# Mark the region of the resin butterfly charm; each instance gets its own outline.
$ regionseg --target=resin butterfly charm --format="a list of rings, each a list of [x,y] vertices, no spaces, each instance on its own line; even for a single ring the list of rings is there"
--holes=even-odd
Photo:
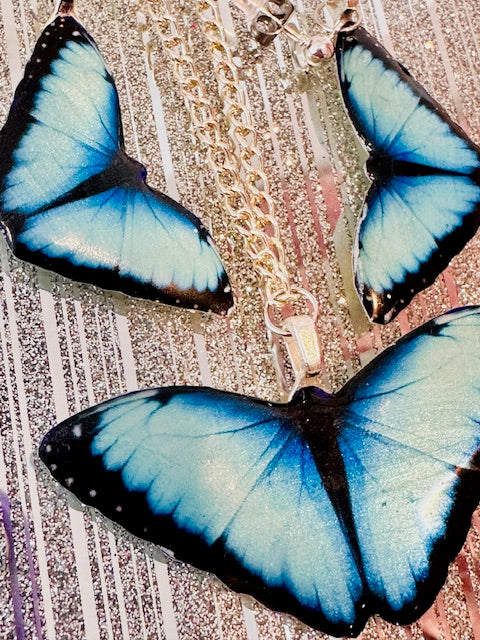
[[[359,26],[352,31],[342,31],[337,35],[336,52],[339,79],[345,104],[349,115],[370,152],[367,168],[372,184],[366,199],[354,250],[354,267],[357,290],[369,317],[376,322],[387,323],[412,300],[415,294],[429,286],[453,258],[474,235],[480,223],[480,150],[451,119],[444,110],[375,39]]]
[[[275,404],[208,388],[177,387],[139,391],[105,402],[65,421],[45,435],[39,455],[55,478],[86,504],[92,505],[133,533],[173,551],[178,558],[212,572],[232,588],[252,595],[272,608],[294,614],[303,621],[329,634],[354,636],[360,632],[369,616],[376,612],[391,622],[410,623],[429,607],[445,579],[448,565],[465,541],[472,513],[480,497],[480,308],[464,308],[445,314],[406,336],[375,359],[334,396],[312,387],[299,390],[288,404]]]
[[[196,217],[179,204],[145,184],[146,168],[125,154],[117,90],[94,41],[73,15],[73,2],[63,1],[55,17],[41,34],[15,95],[6,123],[0,134],[0,221],[12,251],[18,257],[76,280],[170,304],[225,313],[232,304],[229,282],[211,237]]]

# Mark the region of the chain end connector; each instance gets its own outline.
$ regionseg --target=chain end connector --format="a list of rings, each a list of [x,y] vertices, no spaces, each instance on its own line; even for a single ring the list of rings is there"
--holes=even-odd
[[[315,325],[314,318],[309,315],[295,315],[285,320],[284,326],[289,335],[285,335],[285,340],[289,354],[297,379],[318,374],[321,368],[322,363],[320,346],[318,334]]]
[[[234,3],[243,11],[252,34],[255,39],[261,46],[265,47],[269,45],[273,40],[282,30],[294,11],[294,5],[288,0],[234,0]]]

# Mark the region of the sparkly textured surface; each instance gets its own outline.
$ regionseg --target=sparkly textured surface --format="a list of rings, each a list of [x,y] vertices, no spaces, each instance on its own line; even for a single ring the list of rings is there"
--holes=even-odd
[[[149,181],[196,212],[212,232],[229,272],[237,305],[228,319],[187,312],[78,285],[14,260],[0,240],[0,638],[75,640],[313,640],[327,637],[227,589],[216,579],[173,560],[80,505],[57,488],[35,457],[43,433],[60,419],[98,401],[138,387],[175,384],[207,385],[276,400],[292,382],[282,343],[267,338],[259,284],[241,242],[228,220],[206,160],[206,150],[197,140],[167,55],[149,23],[142,35],[137,19],[144,2],[78,0],[77,15],[95,38],[115,78],[121,101],[127,150],[148,167]],[[342,105],[332,60],[307,77],[295,71],[287,44],[280,39],[270,49],[260,52],[249,37],[240,11],[218,0],[253,115],[292,280],[310,290],[319,303],[324,385],[336,390],[375,354],[412,328],[454,306],[480,302],[480,236],[475,237],[431,288],[419,295],[389,327],[369,326],[354,292],[351,271],[351,244],[367,183],[362,166],[365,157]],[[479,144],[480,140],[480,84],[478,80],[480,17],[473,0],[424,2],[406,0],[363,0],[366,26],[385,43]],[[480,625],[480,516],[476,514],[466,543],[433,607],[415,624],[403,629],[373,618],[366,627],[361,640],[478,640]],[[3,122],[29,52],[54,3],[48,0],[3,0],[0,21],[0,116]],[[180,22],[181,35],[200,70],[214,109],[221,114],[210,52],[199,28],[193,0],[171,0],[169,6]],[[302,5],[310,15],[315,4],[310,0]],[[160,0],[154,4],[160,16],[164,7]]]

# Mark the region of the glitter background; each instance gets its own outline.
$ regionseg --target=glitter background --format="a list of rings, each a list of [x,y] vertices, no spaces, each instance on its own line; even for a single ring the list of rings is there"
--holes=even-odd
[[[222,206],[201,145],[197,143],[166,53],[151,33],[150,67],[138,23],[141,2],[79,0],[78,14],[97,41],[116,80],[121,100],[127,149],[148,167],[149,181],[196,212],[211,229],[228,268],[236,298],[234,314],[227,320],[130,299],[74,283],[14,260],[1,239],[0,247],[0,639],[225,640],[307,640],[326,637],[230,591],[210,576],[168,559],[157,549],[134,539],[92,511],[85,511],[53,483],[39,463],[35,450],[45,430],[71,413],[116,394],[140,387],[174,384],[207,385],[277,400],[291,383],[289,369],[281,366],[278,347],[266,334],[257,279]],[[420,295],[387,327],[369,326],[352,289],[351,244],[359,209],[367,187],[360,149],[341,102],[333,62],[327,62],[308,82],[295,76],[288,47],[281,39],[266,52],[252,46],[239,11],[220,0],[221,15],[231,38],[255,120],[292,280],[310,290],[320,304],[319,326],[324,362],[322,377],[326,386],[336,390],[366,361],[405,332],[451,307],[480,302],[480,258],[478,234],[430,289]],[[480,38],[480,14],[475,0],[364,0],[365,22],[470,134],[480,143]],[[402,629],[372,618],[361,639],[480,640],[480,518],[475,513],[469,537],[433,607],[414,625]],[[3,120],[35,38],[53,6],[46,0],[0,0],[0,115]],[[220,109],[210,59],[191,0],[172,1],[170,7],[178,18],[216,107]],[[298,6],[308,14],[313,9],[310,2]]]

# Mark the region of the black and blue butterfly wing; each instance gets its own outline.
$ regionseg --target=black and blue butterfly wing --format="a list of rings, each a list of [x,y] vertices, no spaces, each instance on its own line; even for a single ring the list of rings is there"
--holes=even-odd
[[[465,308],[441,316],[408,335],[378,357],[347,385],[336,398],[345,405],[337,422],[338,444],[344,463],[355,529],[362,559],[366,586],[372,595],[371,607],[390,622],[407,623],[420,616],[428,607],[445,580],[448,563],[455,557],[464,541],[471,521],[471,516],[480,498],[480,312],[478,308]]]
[[[94,506],[133,533],[174,551],[177,557],[216,574],[233,588],[250,593],[273,608],[293,613],[307,623],[331,634],[356,635],[370,615],[378,611],[389,621],[406,623],[415,620],[429,607],[445,578],[448,566],[465,539],[472,513],[480,496],[480,469],[477,463],[480,440],[480,309],[469,308],[443,315],[410,334],[382,354],[333,397],[315,388],[300,389],[288,405],[277,405],[210,389],[170,388],[138,392],[104,403],[69,419],[46,434],[39,454],[55,478],[84,502]]]
[[[379,43],[362,28],[358,28],[352,33],[340,33],[336,49],[339,79],[346,108],[356,129],[364,140],[371,155],[366,168],[373,181],[359,225],[354,253],[354,269],[357,289],[368,314],[374,321],[388,322],[409,303],[415,294],[430,285],[451,260],[475,233],[480,222],[480,150],[450,118],[438,103],[393,59]]]
[[[358,632],[361,627],[363,586],[345,529],[329,498],[310,450],[296,423],[301,416],[296,410],[210,389],[168,388],[134,393],[105,403],[69,419],[46,435],[39,454],[56,479],[86,503],[94,506],[132,532],[173,551],[177,557],[216,574],[231,587],[253,595],[270,606],[293,613],[311,625],[340,634]]]
[[[0,134],[0,219],[13,252],[19,257],[77,280],[88,282],[136,296],[188,307],[224,312],[232,305],[232,298],[227,277],[218,254],[207,231],[196,217],[176,202],[145,185],[145,167],[125,155],[117,91],[94,41],[73,16],[59,15],[47,26],[38,41],[17,91],[6,123]]]
[[[358,291],[362,293],[364,306],[369,316],[375,321],[388,322],[409,302],[418,291],[432,284],[436,277],[448,264],[452,257],[464,247],[467,237],[471,238],[477,230],[480,198],[480,188],[471,177],[443,173],[427,175],[399,175],[391,177],[387,183],[375,182],[370,188],[360,223],[354,257],[356,283]]]
[[[313,388],[301,389],[288,405],[277,405],[209,389],[171,388],[137,392],[102,404],[69,419],[45,435],[39,454],[56,479],[81,499],[136,534],[174,551],[178,557],[216,574],[229,585],[329,633],[354,635],[360,631],[369,615],[378,612],[390,622],[412,622],[428,608],[445,579],[447,567],[461,547],[480,496],[480,309],[471,307],[445,314],[416,330],[379,356],[333,397]]]

